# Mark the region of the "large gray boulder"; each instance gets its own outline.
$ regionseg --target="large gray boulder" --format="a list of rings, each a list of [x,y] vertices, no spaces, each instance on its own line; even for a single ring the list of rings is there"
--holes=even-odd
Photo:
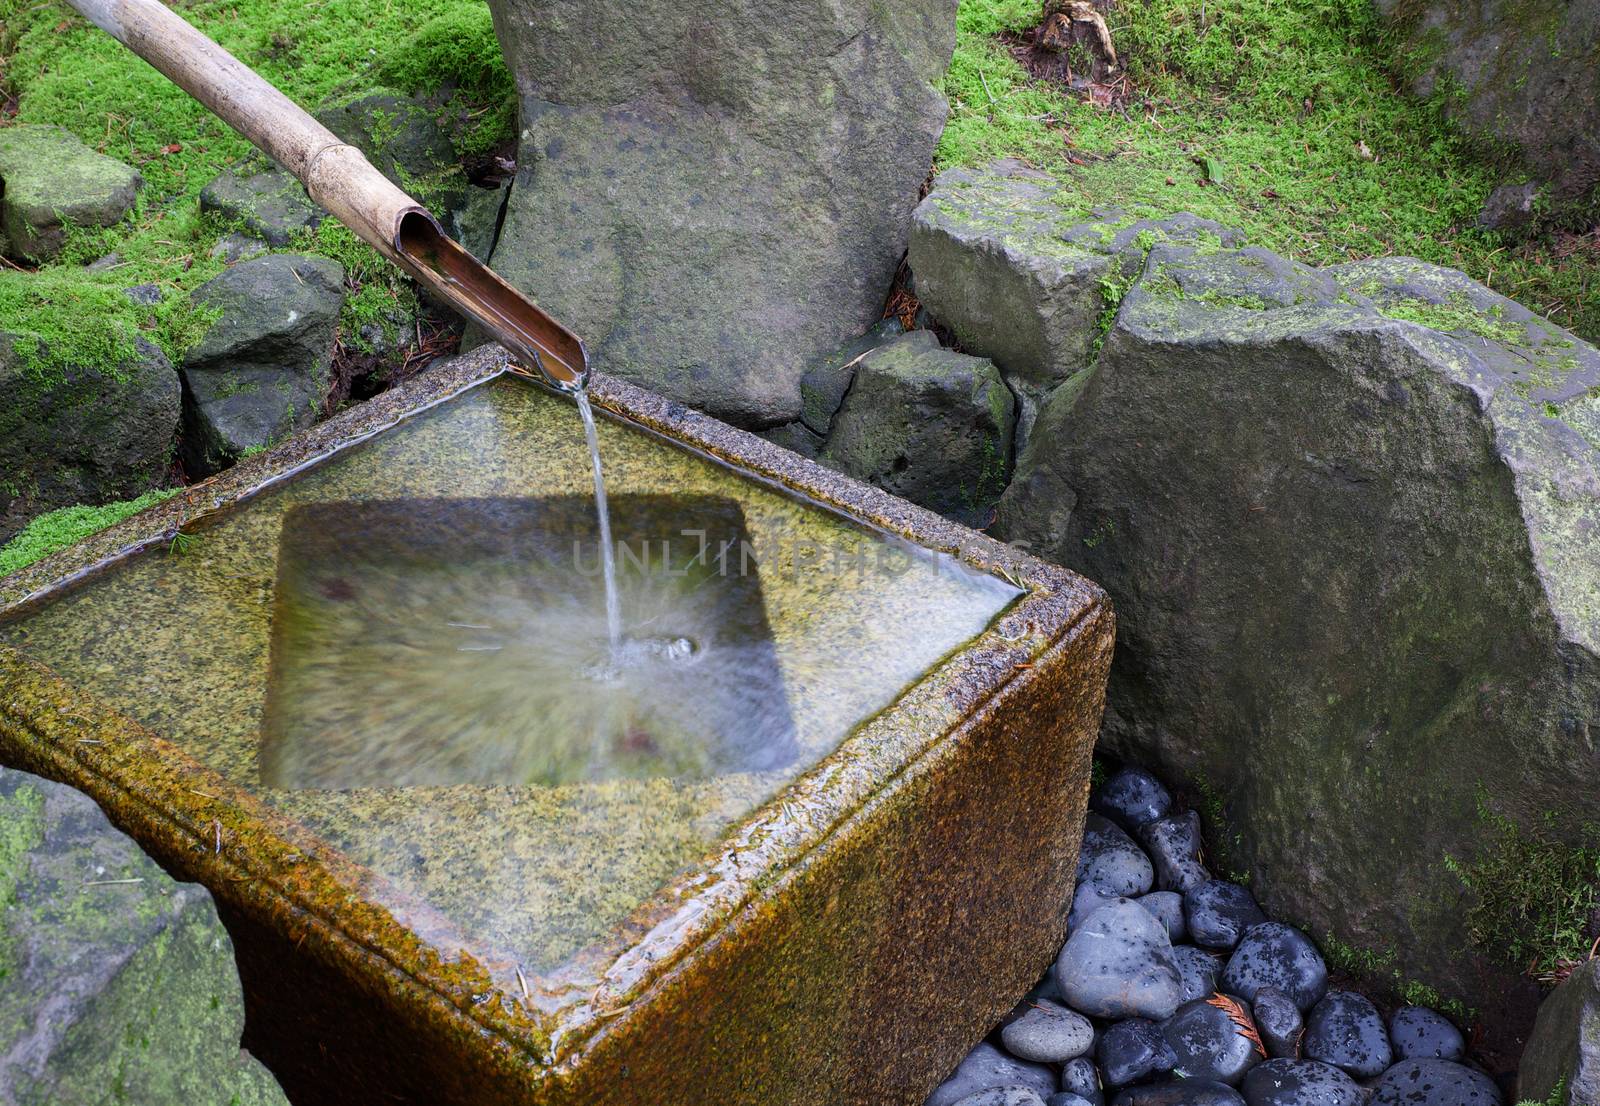
[[[0,1103],[4,1106],[110,1106],[114,1103],[183,1104],[187,1106],[279,1106],[288,1102],[269,1073],[239,1047],[245,1012],[230,941],[205,888],[174,881],[115,828],[89,798],[67,787],[0,767],[0,1018]]]
[[[194,292],[195,301],[220,313],[202,340],[185,355],[181,368],[185,389],[183,460],[190,476],[208,475],[231,463],[246,450],[268,445],[314,423],[330,390],[330,366],[344,294],[344,271],[339,264],[326,258],[274,253],[238,263]]]
[[[827,465],[969,525],[986,525],[1007,480],[1015,419],[1015,401],[991,362],[942,348],[932,332],[919,329],[864,355],[819,459]]]
[[[1550,205],[1556,208],[1584,205],[1600,181],[1600,0],[1481,0],[1472,4],[1446,0],[1377,0],[1377,6],[1391,25],[1394,40],[1405,47],[1397,64],[1418,95],[1438,98],[1454,121],[1503,157],[1507,147],[1519,153],[1538,181],[1548,184]]]
[[[914,214],[908,254],[918,299],[939,321],[950,327],[967,350],[994,360],[1021,403],[1020,441],[1025,442],[1040,404],[1053,389],[1089,366],[1104,334],[1100,321],[1120,284],[1135,277],[1149,248],[1157,242],[1203,243],[1218,247],[1236,242],[1238,233],[1186,213],[1159,220],[1133,220],[1112,209],[1089,215],[1069,210],[1054,179],[1015,161],[999,161],[983,169],[953,169],[941,174]]]
[[[1518,1069],[1518,1098],[1546,1105],[1558,1085],[1563,1090],[1552,1106],[1592,1106],[1600,1101],[1600,960],[1591,960],[1578,968],[1541,1004]]]
[[[8,240],[8,250],[39,262],[48,261],[62,249],[67,226],[106,227],[117,223],[131,207],[144,179],[134,168],[92,150],[63,128],[44,125],[17,125],[0,128],[0,240]]]
[[[518,172],[492,262],[496,269],[584,337],[598,366],[745,426],[770,426],[800,415],[799,378],[810,363],[870,326],[882,309],[948,107],[937,86],[953,52],[956,0],[801,0],[783,5],[744,3],[720,6],[714,19],[693,6],[659,0],[492,0],[495,27],[521,97]]]
[[[117,364],[61,365],[52,362],[49,349],[36,338],[0,330],[0,543],[11,536],[36,514],[74,504],[96,505],[136,496],[163,481],[172,461],[181,403],[179,377],[157,346],[135,338],[129,357]]]
[[[1447,861],[1470,862],[1499,839],[1479,814],[1478,800],[1522,826],[1579,839],[1585,822],[1600,822],[1594,742],[1600,707],[1600,352],[1456,272],[1400,257],[1314,271],[1258,250],[1214,251],[1157,245],[1119,311],[1095,367],[1051,394],[1001,505],[996,531],[1097,580],[1115,599],[1120,629],[1103,739],[1113,754],[1215,790],[1230,821],[1247,828],[1227,859],[1254,872],[1268,913],[1391,959],[1395,971],[1458,995],[1489,985],[1469,952],[1465,889]]]

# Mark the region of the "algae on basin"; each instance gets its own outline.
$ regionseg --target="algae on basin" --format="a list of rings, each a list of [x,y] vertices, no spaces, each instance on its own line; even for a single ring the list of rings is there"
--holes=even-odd
[[[471,588],[500,589],[522,556],[523,586],[596,610],[594,582],[557,549],[592,512],[584,437],[571,404],[507,376],[480,385],[219,515],[175,545],[142,554],[21,621],[0,627],[0,641],[20,648],[286,813],[375,874],[372,893],[394,912],[447,920],[459,942],[515,985],[515,971],[548,971],[603,934],[730,827],[823,755],[928,666],[979,632],[1018,592],[1007,584],[929,556],[611,421],[599,429],[623,550],[689,529],[748,544],[754,566],[715,577],[723,619],[738,611],[768,662],[742,665],[763,702],[776,751],[729,761],[717,772],[679,760],[659,771],[586,772],[558,763],[567,752],[511,775],[519,719],[495,714],[506,705],[535,713],[554,704],[529,702],[514,673],[480,653],[437,652],[457,632],[441,614],[438,639],[426,644],[338,640],[307,646],[302,576],[337,549],[346,572],[374,574],[375,604],[345,630],[377,633],[375,618],[463,598]],[[454,746],[476,749],[477,766],[413,760],[407,769],[382,761],[351,718],[366,713],[396,734],[428,700],[442,706],[434,677],[461,681],[442,703],[477,732],[454,735]],[[547,609],[523,625],[525,660],[573,631]],[[732,688],[700,705],[705,721],[744,722]],[[742,512],[736,528],[707,512],[712,500]],[[419,721],[436,725],[435,747],[453,742],[439,710]],[[654,523],[631,508],[640,497],[657,497]],[[479,604],[452,621],[479,623],[488,614]],[[402,583],[392,566],[427,566]],[[502,726],[504,760],[487,755]],[[711,737],[727,746],[745,740],[737,733]],[[317,695],[323,704],[305,716],[304,699]],[[528,680],[549,679],[550,671],[529,668]],[[465,662],[451,677],[439,660]]]
[[[916,1102],[1035,979],[1062,939],[1111,642],[1112,614],[1088,582],[638,388],[597,376],[601,446],[619,515],[627,639],[661,680],[633,683],[606,665],[593,564],[588,452],[572,406],[507,373],[503,352],[486,347],[389,392],[0,582],[0,760],[81,787],[170,870],[208,885],[233,936],[249,1006],[246,1040],[298,1102],[411,1101],[453,1106]],[[580,680],[613,684],[612,702],[590,701]],[[727,550],[730,567],[709,571],[704,550]]]

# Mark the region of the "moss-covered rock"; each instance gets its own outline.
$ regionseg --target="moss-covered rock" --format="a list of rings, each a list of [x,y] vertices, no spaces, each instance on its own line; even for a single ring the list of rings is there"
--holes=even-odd
[[[969,525],[984,525],[1005,483],[1009,469],[1015,423],[1015,401],[992,362],[942,348],[932,332],[919,329],[864,355],[820,456],[823,463]]]
[[[63,128],[43,125],[17,125],[0,129],[0,236],[9,241],[7,249],[39,262],[55,257],[64,243],[67,227],[108,227],[118,222],[129,211],[144,180],[134,168],[92,150]]]
[[[0,541],[10,537],[36,514],[75,504],[94,505],[129,498],[164,480],[172,458],[180,411],[180,384],[172,365],[157,347],[139,338],[130,343],[132,355],[115,364],[55,364],[42,340],[0,331]]]
[[[189,475],[207,475],[232,462],[247,449],[268,445],[314,423],[329,392],[331,361],[345,292],[343,267],[328,258],[273,253],[238,263],[194,292],[195,302],[220,312],[218,320],[185,357],[180,368],[184,383],[183,461]]]
[[[1222,816],[1248,830],[1228,855],[1258,876],[1268,910],[1354,947],[1393,950],[1393,970],[1469,1000],[1522,966],[1473,944],[1473,891],[1455,873],[1500,841],[1477,804],[1524,827],[1579,842],[1585,822],[1600,822],[1600,800],[1589,786],[1600,705],[1600,352],[1455,271],[1400,257],[1312,271],[1256,251],[1204,251],[1158,245],[1126,297],[1094,367],[1051,394],[1000,508],[999,531],[1101,582],[1117,602],[1120,635],[1103,738],[1112,751],[1214,789]]]
[[[1581,965],[1542,1004],[1521,1059],[1518,1075],[1518,1092],[1521,1099],[1549,1106],[1587,1106],[1600,1101],[1600,961],[1591,960]]]
[[[91,800],[70,788],[0,767],[0,1101],[16,1106],[184,1103],[199,1106],[280,1106],[287,1101],[268,1072],[239,1047],[245,1011],[230,941],[205,888],[175,882],[115,828]]]
[[[277,167],[261,169],[251,161],[242,171],[228,170],[218,175],[200,191],[201,211],[217,214],[244,227],[252,234],[273,246],[281,247],[289,244],[299,232],[316,229],[325,215],[307,196],[302,185],[292,175]]]

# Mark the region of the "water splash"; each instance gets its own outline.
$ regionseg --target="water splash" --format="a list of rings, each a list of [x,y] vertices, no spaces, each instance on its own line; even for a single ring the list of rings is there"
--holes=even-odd
[[[580,388],[573,393],[584,427],[592,468],[605,592],[608,635],[613,657],[620,653],[622,646],[622,635],[620,603],[616,581],[615,554],[611,536],[609,514],[595,420],[586,390]]]

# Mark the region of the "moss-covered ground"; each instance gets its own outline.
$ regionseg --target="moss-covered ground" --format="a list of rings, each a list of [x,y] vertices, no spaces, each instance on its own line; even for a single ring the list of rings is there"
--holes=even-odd
[[[1107,107],[1056,82],[1032,80],[1012,52],[1012,43],[1041,19],[1042,0],[961,0],[957,53],[945,85],[953,110],[937,154],[941,166],[978,164],[996,157],[1019,157],[1067,183],[1064,203],[1084,211],[1112,205],[1139,217],[1188,210],[1246,232],[1251,242],[1316,265],[1388,254],[1403,254],[1458,268],[1590,340],[1600,340],[1600,233],[1576,223],[1519,240],[1475,229],[1476,214],[1495,185],[1521,180],[1499,154],[1471,146],[1444,120],[1441,103],[1419,103],[1399,93],[1395,71],[1405,64],[1398,46],[1389,40],[1369,0],[1143,0],[1112,5],[1106,18],[1127,76]]]
[[[203,333],[208,320],[191,305],[188,294],[224,267],[208,251],[229,226],[199,213],[198,193],[220,172],[250,156],[251,146],[165,77],[57,0],[0,0],[0,124],[51,123],[67,128],[96,150],[136,166],[147,181],[133,213],[119,226],[71,235],[63,255],[35,273],[0,266],[0,325],[44,341],[41,375],[64,363],[109,363],[129,354],[135,334],[156,341],[174,361]],[[499,53],[487,7],[479,0],[277,0],[255,3],[177,0],[177,11],[309,110],[380,89],[406,93],[450,90],[449,109],[466,121],[457,138],[463,156],[480,153],[510,135],[516,115],[513,85]],[[398,274],[375,253],[335,225],[289,248],[331,256],[345,265],[351,286],[344,327],[353,337],[363,322],[378,321],[395,296]],[[165,294],[157,306],[135,305],[120,289],[151,282]],[[84,264],[114,252],[115,266],[90,272]]]
[[[49,512],[34,519],[8,542],[0,546],[0,576],[6,575],[116,523],[145,508],[176,494],[176,490],[154,490],[131,500],[96,506],[72,506]]]

